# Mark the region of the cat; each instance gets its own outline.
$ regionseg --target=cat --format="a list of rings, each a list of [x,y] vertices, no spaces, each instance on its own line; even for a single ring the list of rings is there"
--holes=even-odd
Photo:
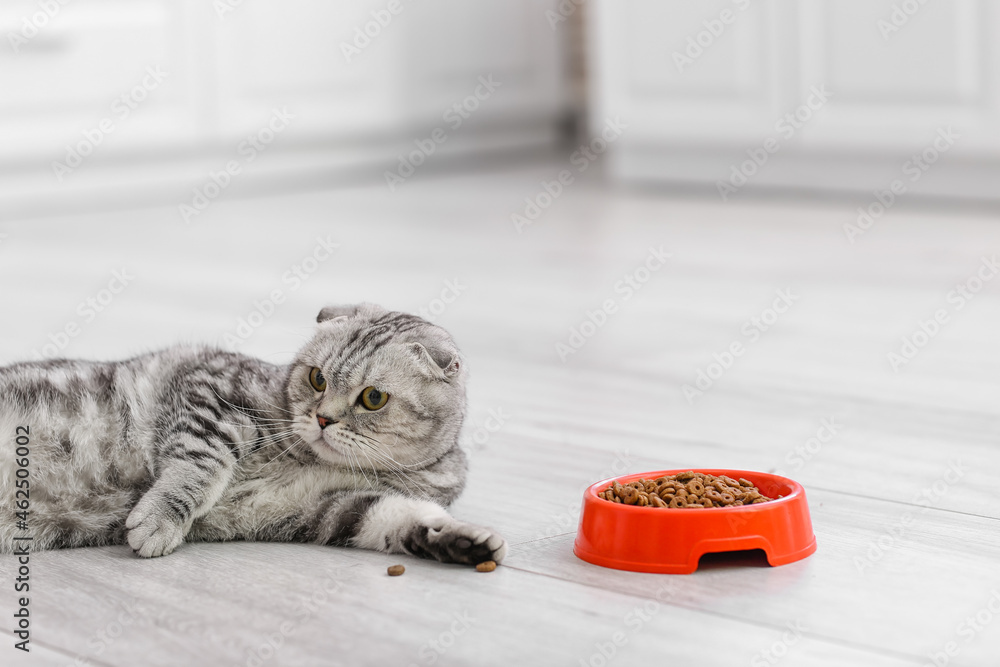
[[[273,365],[245,355],[208,347],[183,345],[118,362],[48,361],[26,362],[0,368],[0,553],[10,553],[28,542],[32,551],[56,548],[128,544],[139,557],[167,556],[185,541],[257,541],[302,542],[363,548],[459,563],[501,562],[507,551],[506,541],[494,530],[453,519],[445,509],[466,485],[467,461],[458,441],[466,406],[466,366],[451,336],[442,328],[413,315],[390,311],[372,304],[324,307],[314,334],[288,366]],[[16,485],[22,464],[27,464],[27,493]],[[17,505],[28,494],[28,514],[18,514]]]

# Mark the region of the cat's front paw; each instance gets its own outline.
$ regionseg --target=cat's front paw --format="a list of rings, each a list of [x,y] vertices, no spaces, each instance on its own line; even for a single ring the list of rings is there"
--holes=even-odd
[[[424,523],[414,528],[404,542],[404,547],[408,552],[421,557],[430,558],[449,563],[476,564],[491,560],[500,563],[506,555],[508,548],[504,538],[491,529],[476,525],[458,521],[450,517],[441,517]]]
[[[167,513],[156,507],[156,503],[144,498],[132,511],[126,520],[127,538],[129,545],[138,556],[149,558],[170,554],[182,543],[186,531]]]

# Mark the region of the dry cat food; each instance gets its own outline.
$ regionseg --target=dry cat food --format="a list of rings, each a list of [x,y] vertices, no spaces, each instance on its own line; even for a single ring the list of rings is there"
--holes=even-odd
[[[476,570],[480,572],[491,572],[495,570],[497,566],[496,561],[488,560],[490,561],[485,561],[476,565]]]
[[[398,564],[387,567],[387,572],[389,576],[399,576],[405,573],[405,566]]]
[[[774,499],[764,495],[748,480],[742,478],[736,480],[726,475],[716,476],[688,471],[673,475],[663,476],[654,480],[642,479],[622,484],[616,481],[606,490],[598,493],[599,497],[608,501],[630,505],[666,508],[704,508],[738,506],[763,503]]]

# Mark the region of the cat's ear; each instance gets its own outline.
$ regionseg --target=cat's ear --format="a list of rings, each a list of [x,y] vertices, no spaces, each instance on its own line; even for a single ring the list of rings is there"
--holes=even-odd
[[[462,369],[462,362],[457,351],[444,344],[427,346],[418,342],[410,342],[406,346],[408,350],[420,364],[433,374],[451,379],[458,375]]]
[[[348,305],[328,306],[322,309],[317,317],[317,322],[322,323],[340,317],[352,317],[357,314],[360,306],[357,304]]]
[[[373,317],[381,313],[386,312],[384,308],[376,304],[370,303],[328,306],[322,309],[317,317],[317,322],[320,323],[338,318],[351,317],[362,315]]]

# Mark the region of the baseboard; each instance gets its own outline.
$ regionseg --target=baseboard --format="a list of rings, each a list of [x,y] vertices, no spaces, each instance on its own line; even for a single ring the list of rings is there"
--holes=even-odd
[[[687,184],[701,192],[711,192],[724,201],[736,201],[741,195],[772,190],[810,192],[848,196],[856,200],[878,202],[880,197],[891,205],[914,198],[950,199],[1000,204],[1000,163],[986,160],[982,161],[942,154],[939,159],[924,170],[911,161],[911,156],[882,154],[856,155],[783,151],[770,156],[759,165],[743,148],[696,148],[689,146],[614,147],[607,161],[607,174],[613,180],[623,183],[681,185]]]
[[[319,138],[310,144],[282,145],[278,141],[251,163],[241,163],[239,172],[228,180],[224,188],[212,187],[212,173],[219,175],[236,156],[229,146],[192,153],[162,153],[122,156],[86,164],[60,183],[48,164],[3,165],[0,171],[0,221],[26,220],[59,215],[160,206],[194,206],[199,193],[216,194],[211,201],[296,191],[355,186],[384,187],[386,194],[405,187],[408,182],[451,171],[524,159],[554,150],[562,139],[558,124],[548,119],[486,128],[453,137],[438,146],[409,175],[405,167],[403,183],[386,176],[386,172],[400,174],[398,155],[414,152],[413,137],[425,137],[418,129],[403,136],[347,140]]]

